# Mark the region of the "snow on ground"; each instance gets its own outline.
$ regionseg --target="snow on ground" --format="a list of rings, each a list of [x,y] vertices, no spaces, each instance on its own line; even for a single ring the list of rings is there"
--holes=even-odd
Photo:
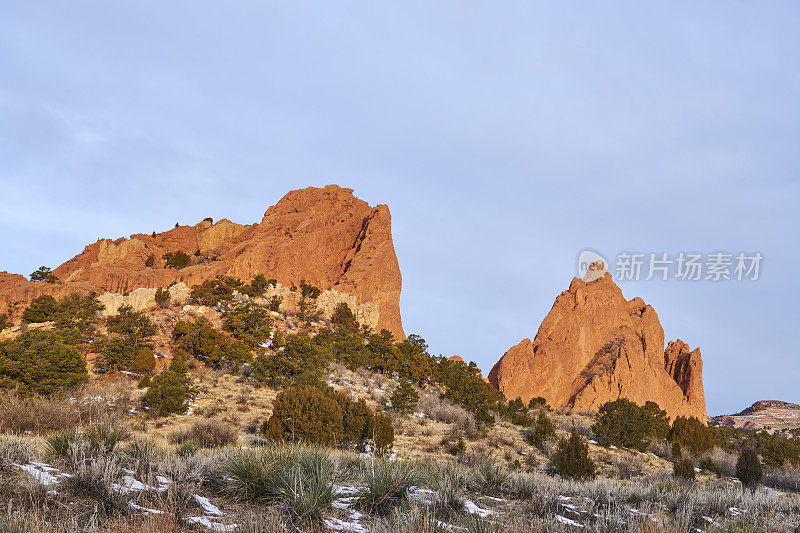
[[[60,473],[58,470],[44,463],[30,463],[25,465],[13,464],[13,466],[26,472],[42,485],[47,486],[53,485],[59,483],[64,477],[72,477],[68,474]]]
[[[201,506],[207,515],[221,516],[223,514],[219,508],[210,502],[208,498],[195,494],[194,497],[195,501]]]
[[[219,517],[225,514],[206,497],[195,494],[194,499],[204,511],[204,516],[187,517],[187,521],[207,528],[213,531],[223,532],[231,532],[239,527],[235,524],[226,524],[219,521]],[[113,490],[125,495],[137,492],[155,491],[160,493],[167,491],[172,480],[163,476],[156,476],[157,487],[143,483],[131,475],[132,471],[125,469],[121,483],[112,485]],[[62,472],[46,463],[32,462],[24,465],[16,464],[12,465],[28,473],[33,479],[45,486],[50,486],[60,483],[63,479],[73,477],[68,473]],[[147,508],[130,501],[128,506],[133,510],[148,514],[165,514],[162,510]],[[53,489],[50,494],[58,494]],[[360,533],[360,530],[351,530]]]
[[[561,515],[556,515],[556,520],[561,523],[563,524],[572,526],[580,528],[586,527],[582,524]]]
[[[367,533],[368,530],[355,519],[351,519],[350,521],[346,521],[333,517],[329,517],[324,520],[325,526],[334,531],[348,531],[356,533]]]
[[[464,504],[464,508],[468,513],[476,515],[482,518],[485,518],[496,513],[490,509],[485,509],[478,506],[471,500],[465,500]]]
[[[143,512],[146,514],[155,514],[157,515],[164,514],[164,511],[155,509],[146,508],[136,504],[133,502],[129,502],[129,507],[134,510]]]
[[[228,532],[236,530],[239,526],[236,524],[226,524],[215,521],[205,516],[200,516],[196,517],[187,517],[187,521],[190,523],[200,525],[213,531],[224,532]]]

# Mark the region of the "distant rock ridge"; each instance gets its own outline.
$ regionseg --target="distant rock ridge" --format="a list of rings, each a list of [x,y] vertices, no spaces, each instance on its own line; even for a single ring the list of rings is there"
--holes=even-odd
[[[732,415],[719,415],[709,419],[709,424],[716,426],[741,428],[759,431],[765,430],[771,433],[789,433],[788,437],[800,430],[800,404],[777,400],[761,400],[754,403],[740,412]]]
[[[624,397],[640,404],[653,400],[673,418],[679,416],[694,416],[706,423],[706,411],[702,380],[702,361],[699,349],[692,350],[680,340],[672,342],[664,350],[664,333],[655,310],[640,298],[626,300],[608,272],[589,282],[574,277],[568,290],[561,293],[541,325],[534,340],[525,339],[507,351],[489,373],[488,380],[510,399],[521,397],[526,404],[533,397],[542,395],[553,409],[568,408],[578,411],[595,411],[607,401]]]
[[[741,416],[753,414],[770,409],[800,410],[800,405],[793,403],[777,400],[762,400],[754,403],[749,407],[733,416]]]
[[[54,270],[58,283],[31,282],[19,275],[0,272],[0,309],[8,309],[12,317],[18,319],[26,306],[37,296],[48,294],[60,297],[73,292],[126,295],[138,289],[166,288],[175,283],[184,283],[189,287],[220,275],[232,276],[247,280],[258,274],[279,280],[283,287],[297,286],[302,280],[323,290],[319,304],[325,308],[345,300],[363,321],[389,330],[399,339],[405,339],[399,307],[402,279],[392,240],[390,211],[385,204],[373,207],[352,195],[352,189],[329,185],[323,188],[312,187],[291,191],[266,211],[260,223],[241,226],[226,219],[213,223],[209,218],[192,226],[179,226],[162,233],[132,235],[129,239],[100,239]],[[191,265],[180,269],[165,267],[163,255],[179,251],[190,254]]]

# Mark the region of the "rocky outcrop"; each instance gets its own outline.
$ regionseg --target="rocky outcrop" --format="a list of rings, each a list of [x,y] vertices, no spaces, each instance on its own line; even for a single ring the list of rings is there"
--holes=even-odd
[[[796,432],[800,427],[800,405],[788,402],[776,400],[762,400],[756,402],[749,407],[736,414],[717,416],[709,420],[709,425],[725,427],[732,427],[749,429],[759,431],[764,430],[770,433],[777,433],[789,436]]]
[[[656,312],[640,298],[626,300],[609,273],[590,282],[574,278],[569,289],[559,295],[533,341],[525,339],[507,351],[489,373],[488,380],[509,398],[521,397],[526,404],[534,396],[544,396],[552,408],[570,408],[577,411],[595,411],[607,401],[625,397],[640,404],[654,400],[671,416],[694,416],[706,422],[705,402],[702,385],[702,363],[699,350],[692,351],[681,341],[672,342],[665,353],[664,334]]]
[[[125,295],[117,293],[106,292],[98,297],[99,302],[104,305],[104,309],[99,313],[105,317],[117,314],[120,307],[125,306],[129,306],[135,311],[145,311],[156,307],[157,305],[155,298],[157,288],[138,288]],[[190,291],[186,284],[181,282],[173,285],[167,289],[170,295],[170,304],[175,305],[184,305],[189,301]]]
[[[321,302],[327,308],[341,301],[347,301],[357,315],[378,329],[387,328],[399,339],[404,339],[399,303],[402,280],[391,237],[391,217],[387,205],[372,206],[352,195],[352,190],[330,185],[323,188],[311,187],[290,192],[266,211],[260,223],[243,226],[223,219],[215,223],[208,219],[192,226],[180,226],[162,233],[132,235],[129,239],[102,239],[86,247],[83,252],[53,270],[59,280],[56,284],[33,283],[20,276],[0,272],[0,308],[10,307],[13,317],[17,318],[32,299],[44,293],[60,296],[75,291],[105,293],[131,294],[137,289],[165,288],[174,283],[185,283],[188,287],[223,274],[247,280],[258,274],[276,279],[286,288],[304,281],[328,292]],[[192,264],[179,270],[165,266],[164,254],[179,251],[190,254]]]
[[[705,412],[706,405],[702,380],[702,374],[703,364],[699,347],[692,351],[686,343],[679,339],[669,342],[664,355],[664,368],[681,389],[687,402],[693,410]]]

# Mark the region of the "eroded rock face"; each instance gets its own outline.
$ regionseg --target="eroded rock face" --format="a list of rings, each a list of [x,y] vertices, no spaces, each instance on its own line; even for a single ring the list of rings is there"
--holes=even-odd
[[[692,351],[689,345],[679,339],[669,342],[664,354],[664,368],[682,390],[687,401],[694,409],[705,413],[705,400],[702,379],[703,364],[699,347]]]
[[[391,217],[387,205],[372,206],[352,195],[352,190],[330,185],[323,188],[308,188],[289,192],[275,205],[268,209],[259,224],[241,225],[223,219],[215,223],[205,220],[193,226],[180,226],[160,234],[136,234],[127,239],[102,239],[86,247],[83,252],[53,270],[60,281],[54,284],[33,283],[18,275],[0,273],[0,309],[10,307],[14,318],[19,318],[23,309],[37,296],[47,293],[59,297],[71,292],[132,294],[136,289],[166,288],[173,283],[197,284],[220,275],[228,275],[247,280],[258,274],[277,279],[283,286],[299,285],[302,280],[330,292],[323,300],[326,307],[344,300],[351,304],[356,315],[380,329],[387,328],[399,339],[404,339],[399,303],[402,280],[391,237]],[[178,251],[190,254],[193,264],[179,270],[164,267],[163,254]],[[146,266],[151,255],[153,266]]]
[[[672,417],[684,415],[706,420],[705,402],[702,385],[702,363],[699,350],[691,351],[683,342],[675,341],[664,351],[664,334],[656,312],[639,297],[628,301],[606,272],[602,277],[590,282],[574,278],[569,289],[558,296],[550,312],[544,320],[534,340],[526,339],[507,351],[489,373],[488,380],[509,398],[521,397],[526,404],[534,396],[544,396],[552,408],[569,408],[579,411],[595,411],[607,401],[625,397],[640,404],[653,400]]]

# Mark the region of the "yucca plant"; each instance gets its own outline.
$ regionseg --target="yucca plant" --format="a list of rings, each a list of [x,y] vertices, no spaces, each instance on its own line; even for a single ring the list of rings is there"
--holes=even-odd
[[[444,517],[452,515],[463,510],[464,506],[464,477],[454,464],[450,462],[446,462],[441,465],[432,472],[430,477],[429,484],[436,494],[436,498],[434,502],[434,506],[436,513]]]
[[[193,439],[189,439],[184,441],[175,448],[175,454],[180,457],[190,457],[196,454],[202,447],[198,442]]]
[[[330,508],[335,496],[333,484],[335,477],[335,468],[329,453],[320,449],[289,446],[238,451],[229,461],[226,470],[228,476],[231,480],[230,490],[236,495],[245,499],[277,504],[289,519],[295,524],[321,522],[324,511]]]
[[[386,460],[380,460],[373,463],[367,473],[365,486],[358,490],[355,500],[358,506],[372,513],[383,515],[389,512],[407,499],[409,489],[418,483],[420,477],[418,467],[412,462],[394,462]]]
[[[106,421],[92,424],[86,430],[85,434],[92,450],[97,453],[104,454],[110,453],[120,443],[130,438],[131,434],[129,430],[123,426],[118,425],[111,422]]]
[[[280,496],[278,502],[291,521],[296,524],[307,524],[320,523],[326,510],[330,509],[335,497],[333,482],[334,478],[335,468],[329,454],[321,449],[312,448],[299,450],[296,464],[287,469],[283,464],[276,472]]]
[[[477,490],[495,492],[500,490],[507,481],[510,475],[510,471],[501,464],[489,461],[485,461],[474,467],[471,483],[475,485]]]
[[[46,438],[46,456],[53,459],[66,457],[70,450],[71,446],[81,438],[80,430],[74,429],[69,430],[65,430],[52,434]]]

